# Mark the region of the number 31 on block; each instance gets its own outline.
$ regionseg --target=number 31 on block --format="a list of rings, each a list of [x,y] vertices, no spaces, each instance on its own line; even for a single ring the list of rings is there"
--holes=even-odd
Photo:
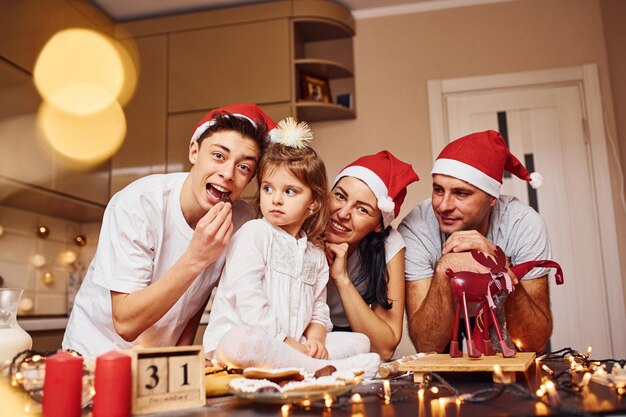
[[[203,346],[180,346],[178,347],[144,348],[136,348],[128,351],[132,359],[132,373],[133,377],[132,392],[133,405],[132,414],[143,414],[169,410],[203,406],[205,402]]]

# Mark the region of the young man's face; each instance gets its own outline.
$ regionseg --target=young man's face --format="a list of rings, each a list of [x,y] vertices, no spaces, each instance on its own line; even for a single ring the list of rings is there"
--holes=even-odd
[[[189,152],[189,159],[193,166],[190,172],[193,198],[205,213],[225,195],[232,201],[239,197],[250,180],[254,177],[260,154],[260,150],[256,141],[235,131],[227,130],[221,130],[206,138],[199,144],[195,141],[191,142]]]
[[[449,235],[457,231],[476,230],[485,235],[488,229],[491,208],[495,205],[496,199],[478,188],[466,182],[453,177],[434,173],[433,177],[432,200],[432,206],[442,232]]]

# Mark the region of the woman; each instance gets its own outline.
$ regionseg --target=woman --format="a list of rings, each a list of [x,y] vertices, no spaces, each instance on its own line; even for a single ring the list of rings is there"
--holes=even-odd
[[[330,280],[328,286],[328,299],[334,330],[360,332],[369,337],[372,351],[378,353],[382,360],[390,360],[401,339],[405,297],[404,258],[404,243],[400,234],[389,225],[399,213],[401,205],[406,195],[406,187],[419,179],[411,166],[397,159],[388,150],[359,158],[339,173],[334,182],[329,198],[330,223],[326,231],[326,252],[330,267]]]

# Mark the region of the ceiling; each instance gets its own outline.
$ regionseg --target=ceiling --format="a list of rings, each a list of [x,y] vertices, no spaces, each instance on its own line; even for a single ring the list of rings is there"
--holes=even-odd
[[[143,18],[168,15],[193,11],[239,6],[249,4],[271,1],[272,0],[90,0],[115,21],[124,21]],[[353,11],[360,11],[377,8],[422,3],[445,2],[450,0],[333,0],[344,5],[349,9]]]

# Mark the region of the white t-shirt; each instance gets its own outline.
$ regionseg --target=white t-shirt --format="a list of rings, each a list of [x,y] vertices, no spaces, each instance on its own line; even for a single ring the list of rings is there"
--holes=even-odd
[[[212,290],[217,284],[225,258],[224,254],[200,274],[176,303],[163,317],[132,342],[126,342],[115,331],[112,320],[112,309],[110,291],[129,293],[145,288],[165,274],[187,249],[194,232],[184,218],[180,204],[180,195],[187,173],[173,173],[147,176],[134,182],[113,196],[105,211],[97,249],[75,301],[62,344],[65,349],[73,349],[88,357],[93,357],[114,349],[127,349],[136,345],[147,346],[168,346],[175,345],[189,320],[200,309]],[[235,230],[251,217],[249,207],[245,202],[238,200],[233,203],[233,219]]]
[[[203,343],[206,353],[215,350],[222,337],[236,325],[249,325],[260,329],[282,342],[287,336],[304,343],[303,333],[310,323],[320,323],[328,332],[332,329],[326,297],[326,285],[328,281],[328,267],[324,252],[307,240],[306,236],[296,239],[279,227],[275,227],[265,219],[256,219],[248,222],[235,234],[227,250],[226,264],[212,306],[209,322],[204,334]]]
[[[547,229],[543,220],[537,212],[514,197],[505,195],[501,195],[492,209],[489,222],[489,227],[486,237],[495,244],[501,248],[510,259],[512,265],[532,260],[550,260],[552,255]],[[403,237],[406,244],[405,263],[405,275],[407,281],[411,281],[429,278],[433,276],[435,267],[441,256],[443,244],[448,237],[439,230],[439,226],[432,207],[431,199],[427,199],[416,206],[403,220],[398,228]],[[545,268],[535,268],[525,275],[524,279],[540,278],[550,271]]]
[[[328,304],[330,309],[331,319],[334,326],[341,327],[349,327],[350,325],[344,311],[339,293],[332,278],[328,284]],[[358,283],[361,264],[360,256],[357,249],[348,257],[347,268],[348,274],[351,280],[355,285],[360,294],[365,293],[367,286],[367,278]],[[398,230],[392,229],[391,230],[385,241],[385,257],[387,263],[401,250],[406,246],[403,239]]]

